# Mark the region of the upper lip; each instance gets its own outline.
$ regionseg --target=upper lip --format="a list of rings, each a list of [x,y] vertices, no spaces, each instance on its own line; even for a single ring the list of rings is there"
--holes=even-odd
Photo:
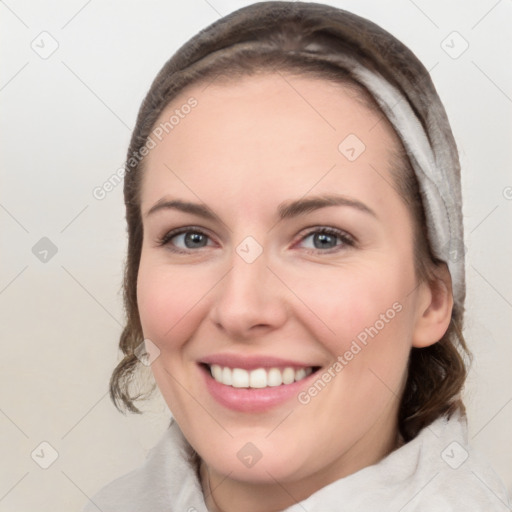
[[[309,363],[311,362],[305,363],[295,360],[286,359],[268,355],[242,355],[225,353],[227,354],[216,354],[202,358],[199,362],[208,365],[218,365],[222,367],[239,368],[249,370],[260,368],[286,367],[299,368],[305,368],[319,366]]]

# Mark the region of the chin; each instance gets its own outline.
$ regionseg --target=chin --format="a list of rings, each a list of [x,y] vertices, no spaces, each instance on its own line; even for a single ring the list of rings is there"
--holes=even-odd
[[[317,469],[307,462],[301,455],[307,453],[303,451],[298,451],[295,445],[283,450],[279,446],[267,439],[262,438],[249,441],[249,437],[244,436],[243,440],[235,437],[230,443],[216,444],[214,440],[210,446],[198,452],[201,458],[211,470],[223,475],[229,475],[229,478],[248,483],[261,484],[275,484],[276,480],[282,482],[299,480],[308,476]]]

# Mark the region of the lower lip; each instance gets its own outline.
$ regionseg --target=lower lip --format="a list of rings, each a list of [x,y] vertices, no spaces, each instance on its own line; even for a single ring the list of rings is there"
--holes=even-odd
[[[301,380],[290,384],[263,388],[237,388],[217,382],[211,375],[209,370],[204,367],[200,367],[205,379],[206,386],[213,398],[222,405],[234,411],[252,413],[263,412],[267,411],[284,403],[292,398],[297,397],[302,388],[308,385],[317,372],[315,372]]]

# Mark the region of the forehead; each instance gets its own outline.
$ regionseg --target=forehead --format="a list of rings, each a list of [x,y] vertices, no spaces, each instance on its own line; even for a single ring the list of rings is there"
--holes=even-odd
[[[166,107],[156,124],[160,137],[153,137],[155,146],[147,156],[141,196],[143,203],[159,200],[165,187],[174,187],[188,197],[208,195],[213,191],[225,197],[270,196],[301,196],[314,189],[315,193],[328,192],[352,193],[379,202],[379,195],[395,193],[391,185],[390,165],[397,146],[396,135],[378,110],[370,109],[353,87],[316,78],[292,76],[280,73],[244,77],[238,81],[198,83],[187,88]],[[193,109],[184,106],[195,103]]]

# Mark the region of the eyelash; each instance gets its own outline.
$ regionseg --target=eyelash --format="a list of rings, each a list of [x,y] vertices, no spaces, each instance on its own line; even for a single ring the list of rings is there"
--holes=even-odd
[[[157,246],[165,246],[169,245],[169,249],[173,252],[184,254],[188,254],[194,251],[193,249],[185,250],[180,248],[174,247],[170,245],[170,241],[175,237],[181,234],[188,233],[195,233],[203,235],[210,238],[208,234],[205,231],[198,227],[192,226],[187,227],[179,228],[172,230],[161,237],[157,238]]]
[[[343,248],[355,247],[356,243],[355,239],[347,233],[341,230],[329,227],[315,227],[300,237],[298,242],[293,244],[294,246],[311,236],[317,234],[324,234],[337,237],[342,242],[329,249],[304,249],[309,253],[313,253],[317,254],[322,253],[329,253],[336,252]],[[210,238],[208,234],[201,228],[193,226],[187,226],[189,227],[178,228],[167,233],[163,236],[157,239],[157,246],[169,246],[169,249],[173,252],[183,254],[189,254],[195,250],[193,249],[186,250],[169,245],[171,240],[178,235],[186,233],[194,233],[203,235]]]
[[[302,242],[311,236],[317,234],[323,234],[337,237],[341,243],[334,246],[334,247],[326,249],[305,249],[307,253],[322,254],[337,252],[351,247],[355,247],[356,243],[354,238],[344,231],[330,227],[315,227],[310,230],[299,238],[299,242]]]

